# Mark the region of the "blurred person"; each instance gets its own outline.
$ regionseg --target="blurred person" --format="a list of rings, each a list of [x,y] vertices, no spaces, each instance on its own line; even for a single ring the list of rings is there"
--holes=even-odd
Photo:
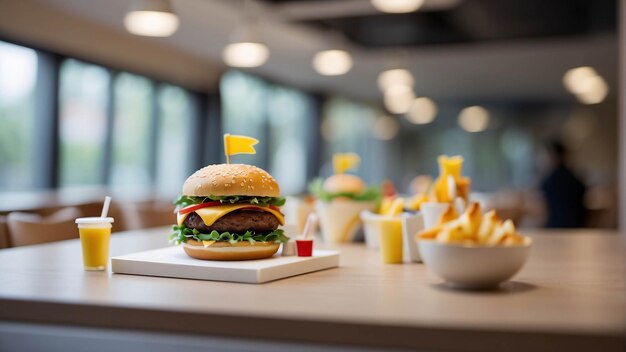
[[[551,228],[576,228],[583,227],[586,222],[586,210],[584,204],[584,198],[586,190],[586,186],[567,165],[567,160],[568,152],[564,145],[559,141],[555,140],[548,144],[548,153],[550,168],[549,172],[542,182],[541,188],[547,207],[547,218],[546,227]]]

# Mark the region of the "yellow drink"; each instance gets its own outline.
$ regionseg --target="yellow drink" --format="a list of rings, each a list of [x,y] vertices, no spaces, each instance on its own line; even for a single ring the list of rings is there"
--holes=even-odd
[[[111,231],[111,223],[108,221],[98,221],[99,218],[81,218],[84,219],[90,219],[85,221],[80,219],[77,220],[82,249],[84,269],[87,270],[105,270],[108,264],[109,250],[109,243]]]
[[[387,264],[402,263],[403,261],[403,249],[402,226],[402,222],[401,218],[391,217],[379,220],[379,234],[380,240],[381,256],[383,263]]]

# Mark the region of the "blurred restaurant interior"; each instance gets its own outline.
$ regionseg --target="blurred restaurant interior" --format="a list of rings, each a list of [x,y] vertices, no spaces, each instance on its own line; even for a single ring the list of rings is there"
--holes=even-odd
[[[307,201],[312,180],[333,174],[333,154],[355,152],[362,158],[354,172],[369,185],[384,185],[401,195],[414,195],[421,176],[437,177],[439,155],[459,155],[464,158],[463,173],[473,181],[471,198],[513,220],[520,229],[561,228],[602,228],[617,233],[626,229],[626,113],[624,109],[625,61],[624,23],[626,14],[617,0],[175,0],[0,0],[0,249],[39,243],[18,236],[22,228],[10,221],[64,223],[60,229],[77,237],[73,218],[98,215],[104,195],[112,195],[113,232],[164,226],[176,223],[173,203],[187,177],[206,164],[224,163],[223,133],[257,137],[256,155],[236,155],[234,161],[260,166],[276,178],[289,202]],[[549,220],[552,209],[572,207],[577,201],[582,209],[576,219]],[[139,18],[141,6],[154,9],[163,16]],[[557,188],[570,198],[552,200]],[[566,168],[567,176],[553,176],[559,167]],[[44,242],[65,238],[52,236]]]
[[[391,180],[399,193],[412,194],[411,181],[418,175],[437,175],[436,156],[441,154],[462,155],[466,160],[464,173],[472,178],[475,196],[510,214],[521,226],[540,227],[547,222],[540,184],[550,171],[549,145],[557,141],[566,147],[570,167],[586,187],[584,202],[587,214],[583,227],[617,228],[618,218],[618,115],[618,65],[617,4],[616,0],[494,1],[428,0],[419,11],[405,14],[383,13],[367,1],[224,1],[192,0],[172,2],[178,21],[174,34],[160,38],[131,34],[128,21],[129,1],[30,0],[1,2],[0,83],[0,186],[1,212],[42,208],[54,197],[63,206],[101,198],[102,188],[114,193],[120,203],[174,200],[184,179],[202,165],[223,162],[221,133],[243,134],[261,139],[257,156],[239,156],[236,161],[258,165],[277,177],[285,195],[304,195],[312,178],[331,174],[330,157],[337,152],[357,152],[363,160],[357,172],[369,185]],[[226,62],[226,45],[248,40],[265,45],[259,62]],[[380,73],[396,68],[396,76],[389,78],[386,89]],[[584,88],[587,72],[594,79]],[[566,73],[578,76],[566,83]],[[318,55],[331,52],[326,61]]]

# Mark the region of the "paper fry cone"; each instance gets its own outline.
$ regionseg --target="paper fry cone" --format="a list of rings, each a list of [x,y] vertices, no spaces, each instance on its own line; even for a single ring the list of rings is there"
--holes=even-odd
[[[316,205],[316,211],[319,217],[321,230],[324,241],[328,243],[343,243],[352,241],[360,228],[362,224],[360,217],[360,213],[365,210],[373,211],[375,207],[375,202],[361,202],[346,200],[334,200],[330,202],[325,202],[317,200]]]

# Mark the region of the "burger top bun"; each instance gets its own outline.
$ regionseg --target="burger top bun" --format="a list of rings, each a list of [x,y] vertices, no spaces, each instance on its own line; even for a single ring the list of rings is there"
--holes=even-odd
[[[197,171],[186,180],[183,186],[182,194],[188,196],[207,196],[211,195],[222,196],[240,195],[245,196],[274,197],[280,196],[280,189],[278,184],[274,178],[264,170],[255,166],[243,164],[216,164],[207,166]]]
[[[346,174],[336,174],[326,179],[323,185],[325,190],[331,193],[360,193],[366,188],[366,184],[358,177],[354,175]]]

